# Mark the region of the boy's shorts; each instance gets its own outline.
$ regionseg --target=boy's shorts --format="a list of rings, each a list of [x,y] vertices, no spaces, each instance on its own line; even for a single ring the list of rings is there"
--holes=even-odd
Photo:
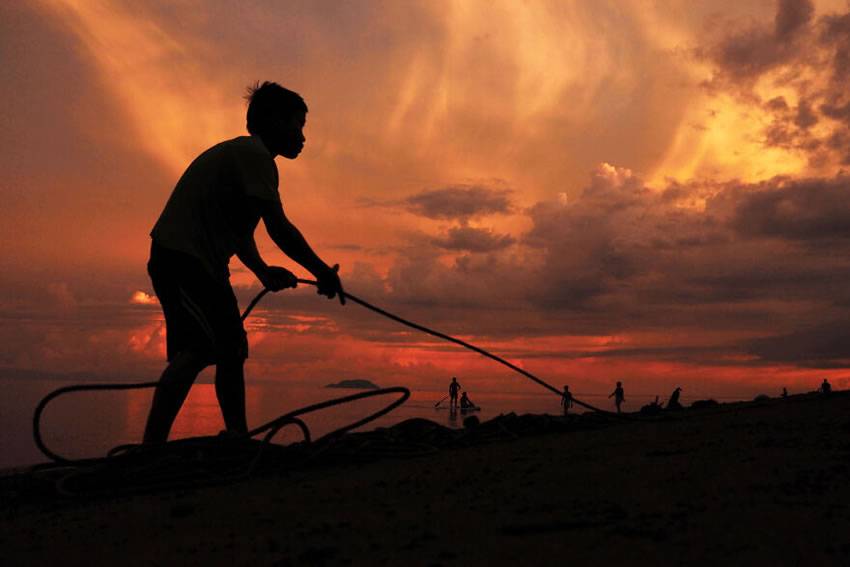
[[[248,355],[248,344],[236,298],[229,283],[215,280],[207,271],[199,260],[190,255],[163,247],[153,241],[148,269],[155,293],[159,300],[165,316],[167,335],[167,357],[170,362],[178,352],[189,351],[204,354],[208,364],[214,364],[221,358],[241,357],[243,361]]]

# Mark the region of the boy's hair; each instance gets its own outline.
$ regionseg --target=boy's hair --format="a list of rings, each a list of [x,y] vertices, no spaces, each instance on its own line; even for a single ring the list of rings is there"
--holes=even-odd
[[[265,81],[260,85],[258,80],[254,85],[247,88],[245,97],[248,101],[247,118],[247,130],[252,135],[261,132],[272,120],[298,112],[308,112],[307,106],[303,99],[300,95],[273,82]]]

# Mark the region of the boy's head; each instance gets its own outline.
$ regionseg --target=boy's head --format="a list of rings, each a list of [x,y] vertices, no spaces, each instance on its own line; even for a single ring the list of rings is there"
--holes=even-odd
[[[261,85],[257,83],[247,89],[246,97],[248,101],[247,118],[247,129],[250,134],[261,138],[266,146],[273,155],[281,155],[293,160],[302,149],[305,140],[302,131],[306,118],[307,106],[302,97],[296,93],[285,88],[276,83],[266,81]]]

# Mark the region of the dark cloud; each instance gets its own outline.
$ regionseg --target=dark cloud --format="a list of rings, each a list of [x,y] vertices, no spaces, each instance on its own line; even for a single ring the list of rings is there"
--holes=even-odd
[[[832,179],[810,179],[802,180],[776,179],[760,184],[755,187],[733,188],[728,190],[736,195],[737,200],[731,219],[732,225],[739,234],[746,237],[766,237],[813,242],[821,245],[828,241],[850,242],[850,177],[842,175]]]
[[[850,368],[850,321],[842,320],[814,326],[786,334],[752,340],[746,344],[749,353],[757,356],[764,361],[775,362],[790,362],[813,368]]]
[[[779,178],[756,185],[728,184],[677,186],[661,192],[646,191],[639,179],[621,172],[598,171],[590,189],[581,198],[567,204],[540,203],[528,211],[534,225],[522,242],[543,250],[545,261],[534,269],[534,283],[527,299],[543,312],[566,312],[596,332],[661,327],[715,329],[766,334],[799,325],[816,316],[830,317],[845,312],[849,294],[845,284],[850,276],[850,205],[846,202],[847,186],[846,178],[797,180]],[[694,197],[704,197],[705,208],[686,206]]]
[[[818,168],[850,164],[850,94],[850,13],[815,16],[813,4],[808,0],[779,0],[773,25],[766,22],[726,34],[709,46],[697,51],[714,65],[714,75],[707,84],[713,89],[733,93],[748,103],[759,106],[772,118],[762,134],[765,145],[798,151],[807,156],[811,166]],[[785,97],[775,97],[762,102],[756,87],[759,82],[791,90],[792,103]]]
[[[788,41],[793,40],[795,36],[802,32],[811,21],[814,14],[814,7],[811,0],[779,0],[777,4],[777,13],[775,19],[775,37],[777,41]]]
[[[409,212],[432,219],[443,220],[467,219],[480,216],[494,214],[507,214],[513,210],[513,205],[509,197],[511,190],[498,190],[477,186],[457,186],[434,190],[427,190],[411,196],[404,200],[403,205]]]
[[[445,237],[433,238],[432,243],[436,246],[449,250],[477,252],[488,252],[505,248],[514,244],[515,239],[509,235],[497,235],[491,229],[462,226],[449,229],[448,233]]]
[[[814,13],[814,8],[809,0],[780,0],[777,4],[777,13],[772,27],[767,24],[757,25],[732,33],[708,50],[709,56],[717,65],[724,76],[737,81],[749,81],[768,71],[798,58],[801,53],[797,44],[807,32]]]

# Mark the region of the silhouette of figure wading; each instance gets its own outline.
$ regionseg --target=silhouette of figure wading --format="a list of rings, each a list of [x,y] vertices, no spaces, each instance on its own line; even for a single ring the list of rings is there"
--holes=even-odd
[[[150,235],[152,239],[148,271],[166,319],[168,364],[157,385],[144,434],[144,444],[165,442],[174,420],[200,370],[215,364],[215,390],[227,433],[235,435],[247,433],[243,366],[248,354],[247,338],[230,281],[229,260],[235,254],[268,290],[276,291],[297,286],[296,276],[285,268],[267,265],[260,256],[253,234],[261,218],[276,247],[315,276],[319,294],[345,302],[338,271],[321,260],[285,215],[278,190],[278,170],[274,159],[277,155],[294,161],[303,149],[307,107],[301,96],[275,83],[268,82],[248,88],[247,129],[250,135],[226,140],[206,150],[192,162],[177,183]]]

